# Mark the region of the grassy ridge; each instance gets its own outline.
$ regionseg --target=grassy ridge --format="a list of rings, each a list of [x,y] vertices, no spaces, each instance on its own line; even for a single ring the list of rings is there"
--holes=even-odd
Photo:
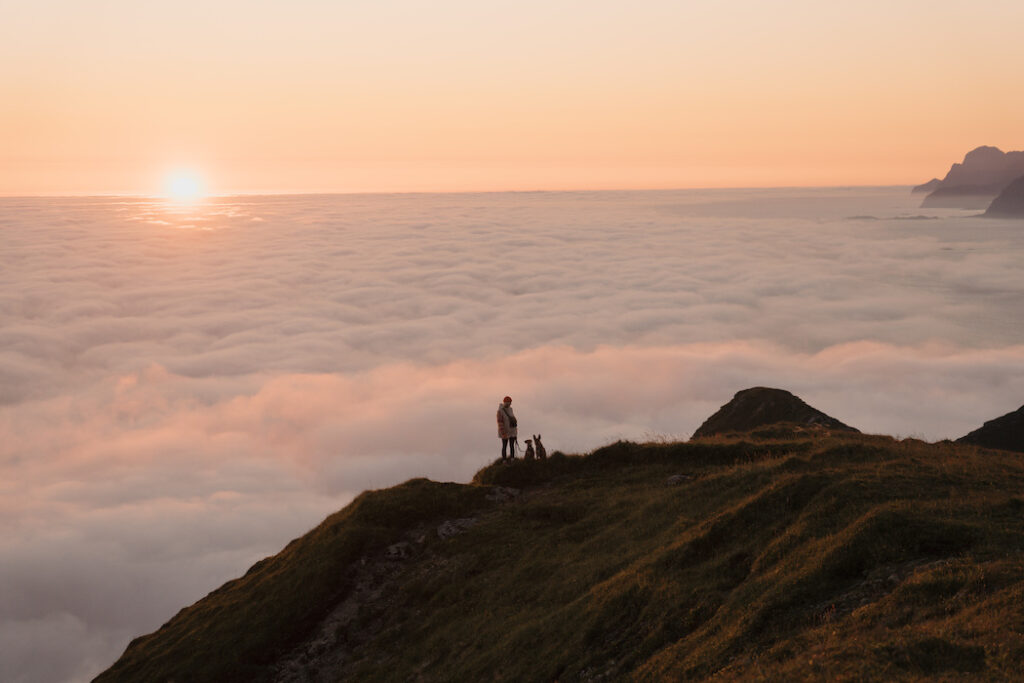
[[[783,427],[683,444],[614,444],[584,457],[557,454],[546,461],[492,466],[479,472],[472,485],[435,484],[421,480],[364,496],[276,556],[183,612],[158,632],[135,642],[118,664],[98,680],[257,680],[270,675],[269,664],[352,587],[345,580],[357,558],[372,555],[423,521],[476,515],[479,521],[464,533],[444,540],[434,536],[398,568],[385,600],[361,606],[358,618],[337,629],[335,646],[347,654],[333,669],[309,665],[313,680],[660,680],[686,678],[912,679],[940,675],[1014,679],[1024,662],[1024,460],[1018,453]],[[501,506],[483,499],[493,484],[525,488],[521,499]],[[281,623],[287,627],[263,628],[269,617]]]
[[[384,491],[364,492],[343,510],[331,516],[308,534],[290,543],[283,551],[254,565],[243,577],[229,582],[189,608],[183,610],[155,633],[133,640],[123,656],[113,666],[94,680],[98,683],[110,681],[217,681],[246,683],[266,677],[270,666],[318,623],[336,601],[352,590],[355,565],[360,558],[399,538],[405,530],[425,520],[440,520],[483,505],[483,489],[416,479]]]

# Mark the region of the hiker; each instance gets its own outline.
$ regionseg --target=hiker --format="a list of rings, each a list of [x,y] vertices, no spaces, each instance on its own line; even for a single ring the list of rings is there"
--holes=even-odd
[[[517,445],[517,421],[511,406],[512,398],[506,395],[497,410],[497,417],[498,435],[502,442],[502,448],[501,457],[502,461],[506,461],[506,450],[508,450],[508,460],[514,459],[515,455],[515,449]]]

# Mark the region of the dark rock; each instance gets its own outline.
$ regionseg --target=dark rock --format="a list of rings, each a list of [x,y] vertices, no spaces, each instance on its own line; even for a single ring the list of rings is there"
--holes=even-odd
[[[928,195],[922,202],[922,208],[952,208],[975,209],[985,208],[990,202],[1002,189],[1002,185],[983,186],[977,185],[957,185],[940,187]]]
[[[1024,176],[1021,176],[1008,185],[991,203],[984,215],[991,217],[1003,217],[1024,218]]]
[[[982,427],[960,438],[958,442],[971,444],[989,448],[1020,452],[1024,452],[1024,405],[1015,411],[995,419],[985,422]]]
[[[388,547],[385,554],[386,558],[390,560],[402,560],[406,559],[410,556],[412,549],[411,543],[406,542],[399,542]]]
[[[462,518],[443,522],[437,529],[437,534],[439,538],[444,539],[450,538],[465,532],[477,522],[477,518]]]
[[[927,182],[913,187],[912,189],[912,193],[929,193],[941,186],[942,181],[936,177]]]
[[[514,488],[499,486],[495,486],[485,495],[486,499],[495,502],[501,503],[516,499],[520,494],[520,490]]]
[[[756,387],[739,391],[733,399],[705,421],[694,433],[692,438],[699,438],[727,432],[746,432],[761,426],[783,422],[805,425],[812,425],[829,429],[857,432],[859,431],[808,405],[798,397],[785,390],[761,387]]]
[[[1005,153],[995,147],[983,146],[975,149],[965,155],[963,162],[954,163],[946,175],[924,200],[922,206],[927,207],[962,208],[983,208],[988,202],[983,200],[993,198],[1015,179],[1024,175],[1024,152],[1016,151]],[[913,189],[923,188],[931,182]]]

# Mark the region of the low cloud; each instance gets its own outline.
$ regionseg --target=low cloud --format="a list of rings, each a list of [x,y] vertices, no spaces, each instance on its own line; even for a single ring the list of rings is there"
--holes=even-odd
[[[581,453],[616,439],[685,438],[736,390],[757,384],[790,388],[813,405],[865,431],[934,438],[962,435],[987,418],[1010,410],[1024,393],[1024,347],[971,351],[855,343],[807,355],[764,344],[734,343],[672,347],[601,347],[585,353],[568,347],[544,347],[484,361],[463,361],[437,366],[394,364],[351,375],[295,374],[240,379],[237,392],[199,402],[197,380],[154,366],[83,397],[40,400],[19,410],[18,427],[0,452],[5,468],[1,581],[11,588],[0,601],[0,617],[10,638],[0,641],[0,648],[53,628],[33,647],[42,660],[67,662],[64,678],[82,665],[84,641],[92,658],[101,649],[111,660],[130,636],[153,630],[173,613],[301,533],[364,489],[388,486],[414,476],[466,481],[499,452],[492,415],[502,394],[513,394],[523,433],[544,433],[549,448]]]
[[[1024,403],[1024,353],[1014,312],[1024,294],[1020,230],[970,220],[850,222],[849,214],[897,215],[903,193],[765,197],[754,192],[742,202],[725,201],[722,193],[648,193],[257,198],[232,200],[199,217],[134,200],[0,200],[6,233],[0,281],[0,580],[0,679],[16,681],[85,681],[114,660],[130,638],[155,629],[173,614],[340,508],[361,490],[389,486],[417,475],[464,482],[499,453],[493,413],[501,396],[512,394],[523,433],[543,433],[550,451],[585,452],[615,439],[686,438],[737,390],[757,385],[781,387],[861,431],[936,439],[959,436]]]

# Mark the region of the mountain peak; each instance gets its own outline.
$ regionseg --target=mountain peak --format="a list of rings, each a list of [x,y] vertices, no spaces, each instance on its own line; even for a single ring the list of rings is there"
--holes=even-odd
[[[996,147],[984,145],[967,152],[962,162],[953,163],[945,177],[937,185],[934,181],[915,187],[913,191],[931,190],[921,206],[953,208],[982,208],[1016,178],[1024,175],[1024,152],[1017,151],[1005,152]]]
[[[693,438],[699,438],[727,432],[745,432],[764,425],[786,422],[804,425],[812,425],[836,430],[856,432],[859,431],[810,406],[797,396],[786,390],[763,387],[754,387],[737,392],[731,401],[723,406],[694,432]]]
[[[965,155],[963,164],[982,163],[993,161],[1000,161],[1004,158],[1005,153],[997,147],[993,146],[982,145],[970,151]]]

